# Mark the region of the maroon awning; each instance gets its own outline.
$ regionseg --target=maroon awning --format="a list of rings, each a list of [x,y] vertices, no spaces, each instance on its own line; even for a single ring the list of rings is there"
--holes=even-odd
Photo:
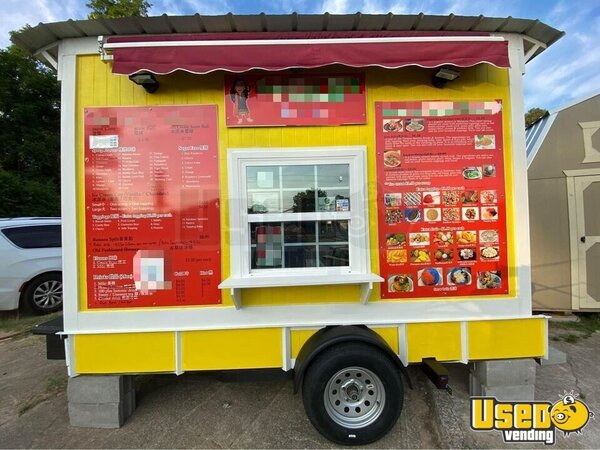
[[[104,51],[113,55],[113,73],[130,75],[139,72],[166,74],[179,70],[200,74],[220,70],[240,72],[256,69],[275,71],[293,68],[313,68],[336,64],[354,67],[364,67],[377,66],[391,69],[413,65],[430,68],[448,65],[467,67],[482,63],[491,64],[498,67],[509,67],[508,46],[504,39],[483,33],[462,34],[447,32],[428,33],[416,32],[320,32],[209,33],[196,35],[126,36],[110,37],[104,45]]]

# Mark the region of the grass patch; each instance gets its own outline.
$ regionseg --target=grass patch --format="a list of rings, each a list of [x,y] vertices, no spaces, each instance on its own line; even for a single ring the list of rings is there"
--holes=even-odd
[[[553,327],[567,331],[576,332],[574,333],[569,333],[559,337],[558,339],[573,344],[578,342],[579,340],[588,338],[597,331],[600,330],[600,313],[586,313],[582,314],[578,314],[579,320],[575,322],[554,322],[552,325]]]
[[[63,390],[67,382],[67,378],[63,376],[52,376],[47,379],[45,389],[45,393],[52,393],[59,392]]]
[[[67,376],[51,376],[47,378],[43,392],[35,395],[30,398],[21,405],[18,410],[18,414],[20,417],[41,403],[53,397],[65,389],[67,382]]]
[[[30,331],[35,326],[39,324],[53,319],[59,316],[63,312],[58,312],[41,316],[19,317],[18,313],[15,317],[0,318],[0,332],[17,333],[25,333]]]
[[[582,337],[582,335],[569,334],[565,336],[564,335],[563,340],[566,342],[573,344],[577,343]]]

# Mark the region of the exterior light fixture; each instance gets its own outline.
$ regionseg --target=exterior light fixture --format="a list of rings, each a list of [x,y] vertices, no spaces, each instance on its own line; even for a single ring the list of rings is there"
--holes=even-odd
[[[159,87],[159,83],[156,79],[153,74],[149,73],[137,73],[129,76],[129,79],[136,84],[141,86],[149,93],[155,93]]]
[[[439,88],[443,88],[447,82],[457,80],[461,75],[460,71],[452,67],[441,67],[434,75],[432,79],[432,83],[434,87]]]

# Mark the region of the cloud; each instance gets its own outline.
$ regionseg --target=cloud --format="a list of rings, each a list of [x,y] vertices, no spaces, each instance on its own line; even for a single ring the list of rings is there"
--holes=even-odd
[[[543,54],[529,64],[525,78],[526,98],[526,108],[535,107],[543,107],[549,109],[553,109],[597,91],[600,85],[599,80],[598,68],[600,64],[600,54],[597,50],[597,44],[600,40],[600,22],[597,4],[581,4],[581,8],[573,12],[569,2],[559,0],[548,14],[548,23],[553,25],[557,28],[566,31],[566,36],[546,50]],[[552,18],[556,19],[553,23]]]
[[[328,12],[332,14],[343,14],[348,13],[349,1],[347,0],[326,0],[322,3],[321,10],[323,12]]]
[[[149,15],[160,15],[165,13],[168,15],[192,15],[198,13],[202,15],[218,15],[225,14],[236,9],[226,0],[212,0],[209,2],[201,0],[161,0],[159,1],[155,1]]]
[[[68,20],[69,19],[82,19],[87,16],[88,10],[84,1],[78,0],[28,0],[25,7],[23,0],[2,0],[0,7],[0,47],[5,47],[10,45],[9,32],[20,29],[27,24],[34,26],[41,22],[46,23]]]

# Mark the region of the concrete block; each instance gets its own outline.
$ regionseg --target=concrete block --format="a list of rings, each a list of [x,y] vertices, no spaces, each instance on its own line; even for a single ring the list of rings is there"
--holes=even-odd
[[[531,385],[535,384],[536,364],[533,359],[513,359],[511,360],[495,360],[475,362],[471,367],[471,372],[479,381],[483,385],[490,386],[506,386]]]
[[[67,391],[69,402],[80,403],[119,403],[129,391],[133,390],[132,376],[112,375],[82,375],[74,378],[69,378]]]
[[[540,358],[540,363],[542,366],[562,364],[567,362],[567,357],[566,353],[554,347],[549,346],[548,351],[548,359]]]
[[[122,403],[123,408],[122,408],[124,419],[125,421],[132,415],[135,410],[136,406],[136,397],[135,390],[131,389],[126,395]]]
[[[119,428],[133,412],[136,406],[135,391],[133,387],[133,376],[108,375],[104,376],[85,375],[69,379],[67,391],[68,395],[68,405],[70,422],[72,426],[100,428]]]
[[[123,424],[125,420],[122,403],[75,403],[69,402],[68,407],[69,417],[71,426],[81,427],[102,428],[120,428]]]
[[[481,385],[482,396],[491,397],[495,397],[500,401],[533,401],[535,396],[535,386],[532,384],[528,384],[524,385],[502,386],[496,386],[490,387],[485,385]]]

